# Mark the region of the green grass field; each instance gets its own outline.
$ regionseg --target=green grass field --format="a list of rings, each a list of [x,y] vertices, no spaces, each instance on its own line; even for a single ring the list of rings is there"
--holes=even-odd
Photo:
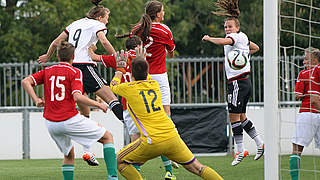
[[[61,167],[62,159],[48,159],[44,160],[0,160],[0,180],[59,180],[63,179],[61,171]],[[232,156],[220,156],[218,157],[196,157],[200,162],[213,168],[226,180],[262,180],[264,176],[264,160],[254,161],[252,156],[247,157],[242,163],[234,167],[231,166]],[[82,159],[76,159],[75,164],[75,180],[93,180],[106,179],[106,172],[103,160],[99,158],[100,166],[96,167],[89,167]],[[320,157],[304,156],[303,155],[301,167],[305,170],[301,172],[301,180],[320,180]],[[164,173],[164,169],[160,158],[158,158],[147,162],[143,167],[141,172],[145,180],[156,180],[163,179]],[[184,168],[180,167],[179,169],[174,169],[174,172],[178,180],[196,180],[200,178],[186,171]],[[290,180],[288,165],[289,156],[281,156],[281,180]],[[124,178],[120,175],[119,179],[123,180]],[[316,172],[312,171],[315,166]]]

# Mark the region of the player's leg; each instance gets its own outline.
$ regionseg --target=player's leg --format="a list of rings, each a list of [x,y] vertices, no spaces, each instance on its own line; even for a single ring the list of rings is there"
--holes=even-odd
[[[116,96],[114,95],[109,86],[103,85],[100,89],[96,91],[96,94],[100,97],[106,102],[107,102],[110,108],[119,120],[123,121],[123,107],[122,105]]]
[[[128,110],[127,109],[123,111],[123,114],[124,122],[128,130],[129,135],[130,137],[130,141],[131,143],[137,140],[140,136],[140,135],[139,131],[134,122],[134,121],[131,116]],[[140,172],[141,169],[139,165],[135,164],[132,165]]]
[[[239,91],[242,106],[241,117],[240,115],[241,125],[242,127],[246,132],[255,142],[257,146],[257,152],[254,158],[254,160],[258,160],[259,159],[263,156],[264,152],[264,145],[252,122],[247,118],[246,113],[247,104],[251,96],[252,92],[252,85],[250,80],[248,79],[245,79],[238,81],[240,89],[240,93]]]
[[[164,110],[169,117],[171,117],[170,105],[163,105]]]
[[[246,107],[246,103],[248,99],[250,92],[251,84],[249,79],[240,79],[242,80],[237,80],[229,81],[228,84],[227,88],[228,98],[227,96],[228,104],[229,118],[231,123],[233,135],[237,148],[237,152],[233,161],[232,164],[234,166],[238,164],[248,155],[248,151],[244,149],[243,138],[243,128],[241,125],[241,113],[245,113]]]
[[[112,135],[109,131],[105,131],[105,132],[104,136],[100,138],[98,142],[100,142],[103,144],[104,160],[105,161],[109,177],[109,179],[114,180],[112,179],[117,179],[117,164],[116,157],[115,148]]]
[[[51,137],[55,142],[59,149],[64,155],[64,159],[62,167],[62,173],[64,177],[65,180],[73,180],[74,168],[74,148],[71,142],[71,138],[67,135],[69,133],[65,130],[69,128],[70,127],[66,124],[73,118],[71,118],[67,120],[62,122],[54,122],[46,120],[46,125],[48,129],[48,131]]]
[[[240,120],[241,118],[241,125],[242,127],[251,138],[255,141],[257,148],[257,152],[254,158],[254,160],[258,160],[263,156],[264,152],[264,144],[256,130],[252,122],[247,118],[245,113],[241,113]]]
[[[294,180],[298,180],[299,178],[299,171],[300,167],[301,155],[302,152],[304,147],[293,143],[293,151],[291,156],[290,157],[289,163],[291,179]]]
[[[193,154],[192,153],[180,137],[178,134],[177,136],[170,139],[164,142],[163,145],[167,148],[163,148],[166,150],[162,153],[170,159],[179,163],[189,171],[203,178],[203,179],[218,180],[222,180],[221,176],[212,169],[203,165],[197,161]]]
[[[156,148],[150,148],[148,144],[149,143],[143,142],[140,138],[135,141],[129,144],[118,152],[117,157],[117,164],[118,170],[122,176],[129,180],[141,180],[143,179],[141,175],[138,171],[133,165],[133,164],[140,165],[144,164],[147,160],[154,158],[157,155],[152,155],[153,153],[151,152],[159,150]],[[157,154],[157,152],[154,153]]]
[[[302,152],[304,147],[308,146],[312,141],[316,134],[314,123],[313,124],[314,120],[318,118],[318,115],[314,113],[308,112],[304,112],[302,113],[298,113],[296,117],[296,128],[293,134],[292,139],[293,147],[293,151],[289,161],[290,173],[292,180],[298,180],[299,178],[299,173],[301,157]]]
[[[72,148],[68,154],[69,155],[64,155],[64,158],[62,168],[62,172],[64,179],[65,180],[73,180],[74,174],[74,147],[72,147]]]
[[[197,175],[206,180],[223,180],[223,179],[216,171],[209,167],[202,165],[197,159],[193,159],[195,160],[191,163],[186,165],[183,165],[184,168],[193,173]]]

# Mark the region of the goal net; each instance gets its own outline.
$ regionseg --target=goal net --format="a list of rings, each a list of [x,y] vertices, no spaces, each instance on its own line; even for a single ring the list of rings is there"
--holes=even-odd
[[[320,0],[265,0],[264,5],[264,45],[265,67],[264,71],[265,79],[265,120],[266,155],[265,160],[265,179],[279,179],[291,179],[290,172],[289,160],[293,150],[292,143],[292,137],[296,130],[297,116],[301,104],[301,100],[296,100],[293,90],[295,86],[299,72],[306,68],[303,63],[305,50],[310,47],[320,48]],[[308,147],[304,147],[300,161],[299,179],[320,179],[320,151],[316,148],[314,141]],[[274,26],[268,30],[268,25]],[[271,17],[265,17],[272,13]],[[272,62],[268,65],[270,58]],[[313,121],[310,116],[310,123]],[[269,91],[269,88],[275,88]]]

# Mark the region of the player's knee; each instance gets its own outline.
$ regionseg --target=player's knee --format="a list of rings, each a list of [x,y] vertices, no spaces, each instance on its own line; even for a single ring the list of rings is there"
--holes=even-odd
[[[112,134],[108,131],[106,131],[104,135],[99,141],[100,142],[103,144],[109,143],[113,143],[113,138]]]
[[[194,159],[196,160],[191,163],[187,165],[184,165],[185,168],[189,171],[195,174],[200,176],[201,172],[201,171],[205,166],[200,163],[197,159]]]

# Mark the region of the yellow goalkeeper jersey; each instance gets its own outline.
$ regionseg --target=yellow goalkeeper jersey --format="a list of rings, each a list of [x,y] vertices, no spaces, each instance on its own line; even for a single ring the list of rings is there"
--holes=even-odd
[[[114,93],[126,98],[127,102],[127,107],[136,125],[140,132],[142,139],[146,141],[150,144],[158,143],[171,138],[178,135],[177,131],[175,130],[175,126],[171,119],[166,114],[161,103],[161,96],[159,84],[154,80],[148,80],[136,81],[125,83],[119,83],[121,82],[119,78],[114,78],[111,82],[110,88]]]

